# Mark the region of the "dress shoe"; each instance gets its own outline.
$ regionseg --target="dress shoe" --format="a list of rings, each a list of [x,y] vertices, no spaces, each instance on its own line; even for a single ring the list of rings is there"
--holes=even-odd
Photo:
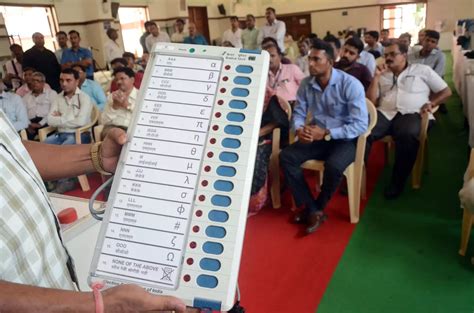
[[[299,212],[293,216],[293,223],[298,224],[305,224],[307,221],[308,214],[307,214],[306,210],[304,210]]]
[[[384,194],[385,199],[390,200],[398,198],[401,194],[403,190],[403,187],[398,187],[397,185],[391,184],[385,189]]]
[[[310,234],[316,231],[323,222],[327,220],[327,215],[322,211],[315,211],[317,212],[310,213],[308,217],[307,222],[306,234]]]

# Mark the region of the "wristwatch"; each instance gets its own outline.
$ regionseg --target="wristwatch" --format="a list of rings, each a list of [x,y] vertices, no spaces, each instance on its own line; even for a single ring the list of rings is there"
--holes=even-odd
[[[330,131],[329,129],[326,129],[324,139],[325,141],[329,141],[331,140],[331,136]]]

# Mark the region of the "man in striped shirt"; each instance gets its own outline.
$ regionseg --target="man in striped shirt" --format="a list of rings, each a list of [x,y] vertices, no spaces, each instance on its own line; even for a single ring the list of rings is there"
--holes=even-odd
[[[177,298],[151,295],[141,288],[133,285],[121,285],[102,292],[104,308],[100,311],[94,303],[94,295],[90,292],[76,292],[76,277],[71,259],[63,244],[57,220],[53,212],[52,205],[42,181],[75,176],[96,170],[93,164],[91,154],[91,145],[70,145],[66,146],[50,145],[27,141],[22,144],[18,135],[4,113],[0,109],[0,291],[0,308],[3,313],[16,312],[126,312],[168,311],[185,312],[185,305]],[[104,171],[114,172],[116,167],[121,147],[127,141],[125,131],[113,128],[101,144],[100,156]]]

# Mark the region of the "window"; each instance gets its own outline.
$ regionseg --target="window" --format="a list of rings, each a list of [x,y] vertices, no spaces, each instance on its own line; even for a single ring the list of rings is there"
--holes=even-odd
[[[10,42],[20,44],[23,48],[24,51],[33,47],[32,34],[36,32],[41,32],[44,36],[46,48],[52,51],[56,50],[54,37],[57,28],[54,20],[51,7],[32,7],[10,6],[0,6],[0,11],[3,15],[7,32],[10,37]]]
[[[118,11],[125,51],[134,53],[137,56],[141,56],[143,52],[139,39],[145,31],[144,24],[148,19],[147,16],[147,11],[146,7],[120,7]]]
[[[426,3],[415,3],[411,4],[390,6],[383,7],[383,15],[382,28],[390,30],[389,37],[392,38],[398,38],[402,33],[409,32],[412,36],[412,43],[417,42],[417,35],[419,30],[425,27],[426,9]]]

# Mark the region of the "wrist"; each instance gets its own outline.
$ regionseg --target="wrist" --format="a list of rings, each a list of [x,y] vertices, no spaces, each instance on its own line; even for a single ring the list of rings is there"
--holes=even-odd
[[[103,175],[110,175],[112,174],[104,170],[101,152],[102,142],[95,142],[91,147],[90,153],[93,166],[96,171]]]

